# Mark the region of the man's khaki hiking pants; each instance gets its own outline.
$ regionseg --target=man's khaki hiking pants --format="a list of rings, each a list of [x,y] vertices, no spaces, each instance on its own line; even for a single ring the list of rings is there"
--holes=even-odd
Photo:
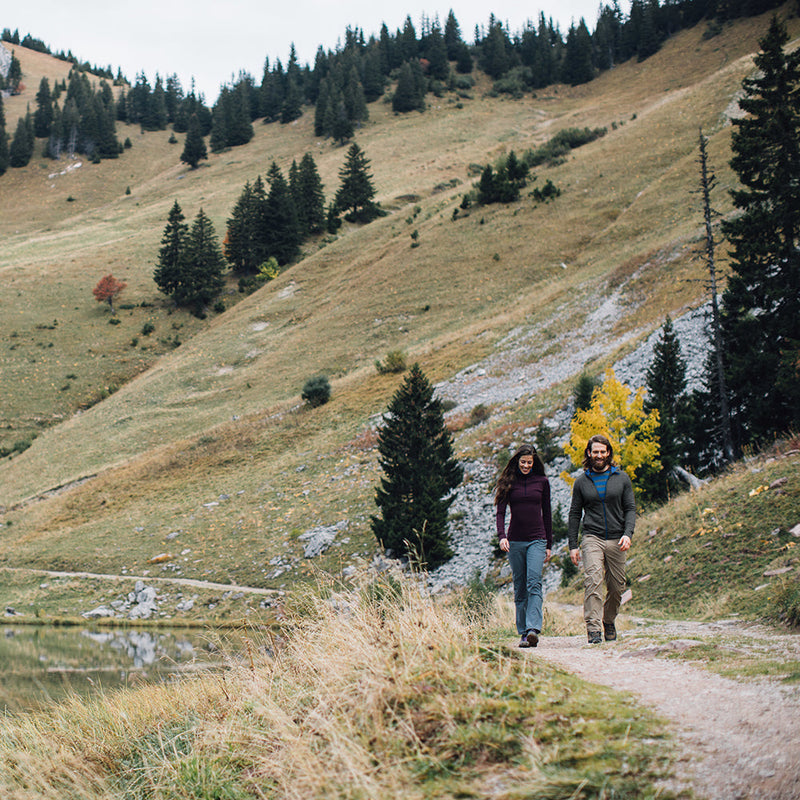
[[[584,569],[584,618],[588,632],[603,632],[602,623],[614,624],[620,604],[621,597],[625,589],[625,571],[626,553],[620,550],[618,538],[605,540],[593,535],[584,535],[581,544],[581,553]],[[605,602],[602,596],[602,588],[604,581],[606,586]]]

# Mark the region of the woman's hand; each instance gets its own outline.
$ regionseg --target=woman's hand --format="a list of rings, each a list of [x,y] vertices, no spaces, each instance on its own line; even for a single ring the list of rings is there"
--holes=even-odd
[[[501,551],[508,552],[510,548],[509,540],[505,537],[500,539],[500,544],[499,544]]]

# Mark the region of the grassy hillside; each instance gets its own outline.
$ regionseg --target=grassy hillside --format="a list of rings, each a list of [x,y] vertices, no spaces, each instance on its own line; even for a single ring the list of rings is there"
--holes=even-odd
[[[190,219],[202,205],[220,233],[244,182],[312,151],[330,198],[346,151],[314,138],[310,113],[291,126],[258,126],[253,143],[216,156],[192,172],[178,162],[180,145],[169,145],[167,133],[118,132],[134,143],[121,159],[54,174],[61,166],[39,159],[0,178],[0,269],[7,288],[0,300],[0,341],[4,347],[2,385],[7,440],[40,432],[28,450],[0,463],[1,561],[6,565],[143,574],[152,556],[169,550],[182,576],[269,586],[282,586],[311,573],[297,536],[313,526],[349,520],[347,540],[317,560],[320,567],[337,570],[375,550],[367,522],[377,473],[370,417],[384,409],[400,378],[376,375],[373,363],[391,349],[404,349],[437,382],[492,352],[511,328],[533,331],[531,359],[545,353],[559,334],[581,324],[607,293],[622,287],[623,314],[614,333],[644,335],[672,314],[702,302],[704,270],[697,256],[701,217],[696,193],[698,128],[702,126],[718,181],[714,205],[729,211],[729,108],[769,20],[763,17],[737,23],[706,42],[700,29],[683,32],[644,64],[626,63],[585,87],[555,87],[519,101],[489,97],[481,84],[469,99],[444,96],[421,115],[394,116],[384,101],[370,106],[370,123],[356,135],[371,162],[379,199],[390,215],[364,227],[351,227],[309,244],[302,260],[266,287],[203,323],[166,307],[152,284],[152,269],[169,207],[177,199]],[[539,206],[530,198],[452,215],[472,181],[472,165],[541,144],[563,127],[607,127],[606,136],[574,152],[564,164],[536,171],[539,186],[549,177],[563,192],[555,202]],[[108,312],[93,300],[91,288],[108,270],[127,283],[119,325],[108,325]],[[504,421],[548,411],[569,393],[571,381],[526,406],[495,409],[499,439]],[[312,411],[297,407],[304,380],[322,371],[333,380],[332,403]],[[37,85],[40,56],[17,49],[29,87]],[[460,455],[475,453],[475,438],[457,438]],[[140,333],[146,321],[156,326],[150,337]]]

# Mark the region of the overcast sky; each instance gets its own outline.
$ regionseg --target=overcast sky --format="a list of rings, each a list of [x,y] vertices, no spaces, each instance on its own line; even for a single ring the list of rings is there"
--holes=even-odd
[[[566,33],[572,21],[584,18],[590,30],[594,29],[601,0],[534,0],[530,4],[512,0],[412,0],[406,4],[381,0],[235,0],[140,0],[133,2],[82,0],[77,4],[61,0],[40,0],[8,4],[0,14],[0,29],[18,30],[21,38],[27,33],[45,42],[54,52],[71,50],[77,58],[99,66],[121,67],[124,75],[132,82],[142,70],[152,83],[157,72],[163,76],[177,74],[185,90],[190,88],[192,77],[209,104],[215,101],[220,86],[245,69],[260,83],[265,57],[287,63],[290,46],[294,42],[300,64],[313,63],[317,47],[335,49],[347,26],[362,28],[366,38],[379,32],[383,21],[393,34],[409,14],[419,35],[423,13],[431,20],[438,16],[442,26],[452,8],[466,41],[472,42],[475,24],[485,26],[491,12],[515,33],[530,19],[537,20],[540,10]],[[620,6],[626,15],[631,5],[623,0]]]

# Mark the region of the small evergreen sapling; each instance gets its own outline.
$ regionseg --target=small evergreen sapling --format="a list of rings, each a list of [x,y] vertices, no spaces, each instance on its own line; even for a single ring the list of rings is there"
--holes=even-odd
[[[328,378],[324,375],[319,375],[308,379],[304,385],[301,395],[302,399],[312,408],[316,408],[328,402],[331,396],[331,387]]]

